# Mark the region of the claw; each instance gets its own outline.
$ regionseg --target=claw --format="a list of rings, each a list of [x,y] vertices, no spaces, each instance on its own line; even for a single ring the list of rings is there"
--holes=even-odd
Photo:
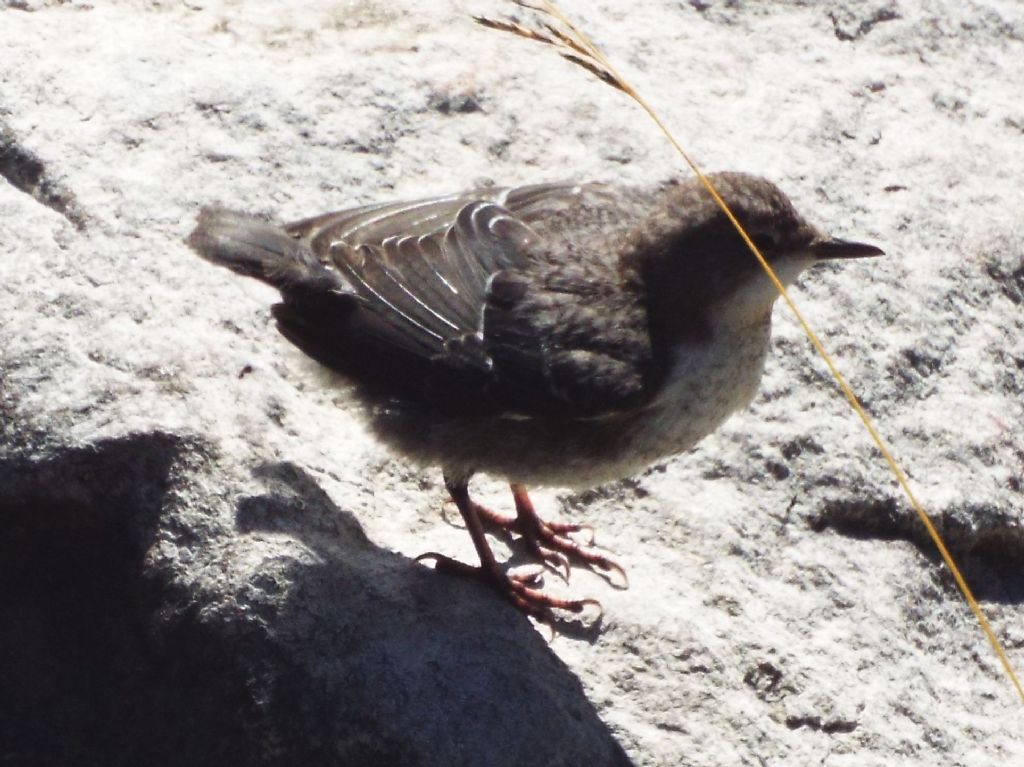
[[[588,606],[593,605],[598,608],[598,619],[604,612],[598,600],[592,598],[576,599],[565,599],[548,595],[535,588],[543,569],[510,574],[483,566],[472,566],[437,552],[427,552],[416,557],[414,561],[421,562],[432,560],[437,571],[449,574],[481,578],[495,587],[522,611],[544,623],[550,624],[555,620],[551,610],[562,610],[578,614],[584,611]]]
[[[570,537],[577,533],[586,533],[588,537],[582,544],[589,547],[595,545],[596,538],[595,529],[591,525],[583,523],[584,524],[557,522],[545,522],[542,523],[556,534],[565,537]]]
[[[530,548],[535,557],[541,561],[544,568],[556,574],[567,584],[571,573],[571,564],[569,558],[558,551],[541,546],[537,540],[532,538],[527,541],[528,548]]]
[[[611,560],[605,560],[605,564],[603,568],[604,572],[597,573],[603,578],[614,588],[621,590],[625,590],[629,588],[629,582],[628,575],[623,567]],[[613,573],[618,575],[621,580],[617,583],[611,576]]]
[[[500,514],[469,500],[472,510],[482,522],[492,529],[500,529],[504,534],[518,533],[528,549],[539,562],[565,582],[569,582],[572,564],[580,564],[595,571],[616,588],[628,588],[628,579],[623,568],[608,557],[589,550],[593,546],[597,535],[591,525],[562,522],[546,522],[538,516],[524,486],[512,483],[511,487],[517,513],[514,517]],[[586,540],[577,540],[571,536],[584,532]]]
[[[543,584],[543,574],[547,568],[541,565],[534,565],[516,568],[513,572],[507,573],[507,577],[518,582],[531,586],[538,586]]]
[[[414,561],[419,562],[434,561],[434,570],[451,574],[464,575],[475,575],[478,568],[459,561],[440,553],[431,551],[418,555]]]
[[[599,601],[591,598],[569,599],[544,594],[539,588],[543,571],[547,568],[567,580],[571,570],[571,559],[579,559],[590,565],[622,572],[618,566],[598,555],[583,551],[578,544],[566,536],[580,527],[572,525],[560,526],[561,535],[537,518],[523,489],[513,485],[517,510],[516,518],[502,517],[470,500],[466,480],[454,482],[446,478],[446,485],[471,537],[480,560],[480,566],[472,566],[433,551],[415,557],[418,562],[433,561],[437,571],[483,578],[523,612],[550,626],[556,621],[553,611],[559,610],[579,614],[591,606],[597,607],[597,621],[604,613]],[[482,519],[502,528],[520,531],[538,562],[538,566],[509,575],[499,567],[485,535]],[[524,497],[529,514],[521,508]]]

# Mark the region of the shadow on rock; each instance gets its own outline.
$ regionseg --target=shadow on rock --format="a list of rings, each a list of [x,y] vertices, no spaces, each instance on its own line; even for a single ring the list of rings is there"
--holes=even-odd
[[[1024,603],[1024,535],[1019,514],[1015,509],[986,504],[966,504],[945,509],[931,516],[977,599],[1008,605]],[[916,546],[941,572],[951,593],[957,592],[956,584],[927,532],[915,514],[892,498],[877,500],[845,499],[827,503],[810,522],[812,529],[819,533],[829,528],[850,538],[868,540],[906,540]]]
[[[265,712],[272,736],[294,759],[308,763],[414,765],[628,765],[629,761],[586,697],[578,680],[550,649],[526,619],[484,585],[438,574],[370,543],[353,515],[338,508],[310,476],[290,464],[273,464],[258,470],[271,492],[242,499],[235,515],[239,529],[251,536],[284,535],[302,541],[315,558],[253,572],[242,600],[246,606],[233,621],[258,680],[252,695],[266,702]]]
[[[224,658],[194,628],[180,632],[174,643],[203,651],[165,653],[154,637],[153,618],[165,596],[157,584],[143,578],[145,554],[159,534],[161,517],[174,482],[174,468],[184,456],[200,456],[202,448],[170,434],[134,434],[83,447],[51,448],[44,457],[0,460],[0,724],[0,762],[6,765],[106,765],[234,763],[230,751],[243,737],[238,714],[244,688],[223,680]]]
[[[245,765],[629,765],[628,759],[583,693],[579,683],[522,616],[482,585],[438,574],[371,544],[352,515],[338,508],[307,473],[286,463],[266,466],[259,473],[269,492],[231,500],[221,468],[203,443],[164,433],[144,433],[73,447],[49,446],[32,455],[0,458],[0,760],[6,765],[98,766]]]

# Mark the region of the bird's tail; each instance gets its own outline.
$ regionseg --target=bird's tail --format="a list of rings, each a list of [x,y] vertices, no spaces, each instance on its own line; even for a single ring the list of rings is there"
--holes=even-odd
[[[220,208],[205,208],[200,213],[196,226],[187,241],[191,248],[206,260],[226,267],[240,274],[253,277],[279,289],[322,282],[330,274],[301,241],[294,238],[281,228],[251,216]]]

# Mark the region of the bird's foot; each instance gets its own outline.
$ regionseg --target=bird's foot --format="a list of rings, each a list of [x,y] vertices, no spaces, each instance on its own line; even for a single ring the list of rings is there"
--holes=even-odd
[[[495,565],[473,566],[435,552],[429,552],[416,557],[416,561],[433,561],[436,570],[445,573],[480,578],[496,589],[523,612],[544,623],[551,624],[555,619],[552,610],[560,610],[578,614],[582,612],[589,606],[596,606],[599,620],[602,610],[600,602],[594,598],[574,599],[566,599],[552,596],[544,593],[537,588],[540,573],[536,571],[513,574],[506,573]]]
[[[628,588],[628,578],[623,568],[615,561],[590,549],[595,544],[593,528],[587,525],[559,522],[547,522],[539,517],[523,485],[511,485],[516,511],[515,517],[497,513],[474,502],[473,509],[482,521],[488,526],[519,534],[531,552],[544,566],[568,580],[572,563],[580,564],[598,572],[617,588]],[[589,539],[582,543],[571,536],[578,533],[587,533]]]

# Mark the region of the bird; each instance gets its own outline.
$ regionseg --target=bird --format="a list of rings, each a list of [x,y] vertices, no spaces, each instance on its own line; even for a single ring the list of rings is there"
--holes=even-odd
[[[589,487],[628,476],[690,449],[755,397],[770,346],[772,309],[779,292],[699,178],[673,178],[647,186],[565,182],[484,188],[443,196],[359,206],[280,225],[223,207],[202,208],[187,244],[206,260],[274,286],[282,299],[270,309],[280,333],[306,355],[349,380],[370,430],[389,448],[424,467],[440,466],[446,488],[463,519],[481,563],[474,567],[433,551],[421,556],[443,571],[480,575],[526,614],[548,621],[557,609],[578,613],[598,600],[555,597],[541,589],[537,573],[507,573],[490,548],[486,530],[501,528],[521,535],[538,566],[567,573],[574,563],[608,576],[625,571],[576,535],[590,529],[584,525],[541,520],[528,495],[529,486]],[[832,237],[808,222],[775,183],[740,171],[707,175],[785,286],[818,262],[883,255],[875,245]],[[512,492],[515,516],[498,513],[471,500],[468,482],[478,472],[506,480]]]

